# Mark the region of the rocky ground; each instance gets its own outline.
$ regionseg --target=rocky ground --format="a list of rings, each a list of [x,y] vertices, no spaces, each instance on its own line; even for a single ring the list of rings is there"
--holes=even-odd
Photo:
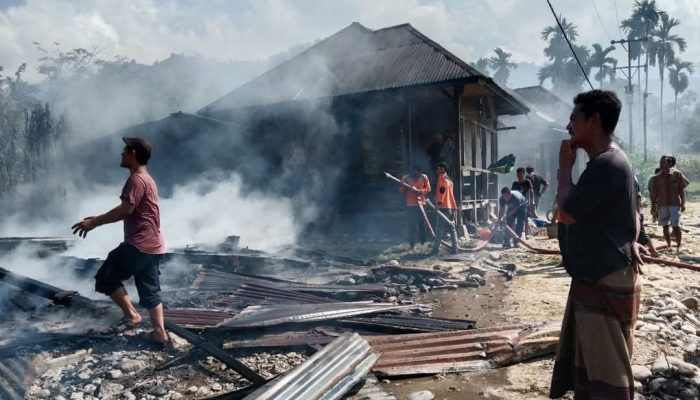
[[[700,328],[698,301],[700,297],[700,272],[653,265],[646,265],[642,279],[642,304],[635,332],[635,345],[633,360],[638,399],[698,399],[700,387],[700,353],[698,349]],[[439,304],[434,315],[441,317],[474,319],[479,327],[502,323],[544,321],[561,321],[571,280],[559,266],[561,256],[541,255],[517,249],[499,250],[477,256],[494,258],[501,262],[512,262],[518,266],[518,276],[509,281],[491,274],[485,287],[462,292],[452,291],[428,294],[425,298]],[[416,391],[429,390],[436,399],[547,399],[553,364],[553,356],[538,360],[519,364],[493,371],[453,375],[449,377],[413,379],[409,385],[402,381],[386,382],[383,387],[396,393],[399,398],[406,398]],[[700,246],[700,199],[690,202],[684,217],[684,246],[678,254],[675,250],[663,250],[660,255],[665,258],[697,263]],[[556,248],[556,241],[538,237],[531,241],[539,247]],[[656,236],[656,243],[662,241],[660,228],[647,225],[647,231]],[[428,268],[434,261],[418,261],[413,264]]]
[[[431,272],[410,274],[381,270],[348,276],[346,284],[360,283],[370,273],[397,288],[396,297],[401,298],[401,293],[412,292],[414,301],[434,304],[436,317],[474,320],[479,327],[521,322],[560,321],[563,313],[570,279],[559,266],[560,256],[534,254],[521,248],[503,249],[494,245],[486,252],[434,259],[422,259],[417,255],[428,251],[428,245],[411,250],[398,246],[384,253],[384,259],[403,258],[401,266],[420,268]],[[112,340],[96,340],[76,352],[76,345],[56,346],[40,355],[51,366],[30,385],[26,399],[187,399],[205,398],[248,385],[245,380],[215,359],[204,356],[189,359],[166,369],[156,368],[175,355],[153,349],[133,336],[139,332],[128,332]],[[642,305],[635,333],[634,369],[639,399],[698,399],[700,386],[700,354],[698,350],[700,327],[698,304],[700,297],[700,272],[647,264],[642,281]],[[541,359],[491,371],[380,381],[381,387],[402,399],[547,399],[553,356]],[[268,379],[301,363],[310,355],[301,352],[252,353],[240,360]],[[664,250],[662,257],[698,263],[697,250],[700,246],[700,201],[694,201],[684,216],[684,247],[679,254],[672,250]],[[502,272],[491,270],[484,274],[476,273],[470,266],[486,260],[504,265],[512,262],[517,268],[517,277],[508,280]],[[532,241],[539,247],[556,248],[556,241],[540,237]],[[179,355],[191,347],[186,341],[175,339]],[[648,227],[651,233],[660,234],[660,229]]]

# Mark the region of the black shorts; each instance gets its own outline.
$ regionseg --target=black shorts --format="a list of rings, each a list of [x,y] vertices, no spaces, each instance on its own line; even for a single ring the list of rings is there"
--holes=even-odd
[[[150,309],[162,303],[159,294],[160,288],[159,277],[160,273],[159,266],[162,255],[147,254],[140,251],[133,245],[126,243],[122,243],[108,254],[107,258],[96,274],[95,291],[111,296],[118,288],[123,287],[123,281],[133,276],[139,297],[139,304],[144,307]]]

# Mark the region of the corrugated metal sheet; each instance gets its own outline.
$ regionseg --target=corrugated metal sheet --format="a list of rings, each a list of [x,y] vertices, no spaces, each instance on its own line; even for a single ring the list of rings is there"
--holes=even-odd
[[[289,300],[300,302],[328,302],[332,300],[311,295],[311,293],[321,294],[332,293],[350,293],[383,294],[385,289],[381,284],[352,285],[314,285],[259,276],[223,272],[207,268],[200,268],[192,284],[193,289],[210,291],[233,292],[242,288],[251,288],[252,292],[267,293],[281,299],[285,295],[290,296]]]
[[[494,368],[519,362],[556,351],[559,333],[559,325],[535,326],[509,326],[459,331],[418,334],[375,336],[365,337],[376,351],[381,352],[382,356],[373,369],[377,373],[388,376],[464,372]]]
[[[222,326],[233,327],[258,327],[275,325],[287,323],[295,323],[339,319],[359,315],[411,309],[418,307],[414,305],[396,305],[389,303],[357,302],[310,304],[278,304],[250,306],[242,311],[232,319],[222,324]]]
[[[201,309],[169,308],[164,310],[164,317],[172,322],[187,328],[198,329],[209,328],[214,327],[232,318],[236,314],[231,312],[206,309]]]
[[[312,400],[327,400],[340,399],[343,395],[366,375],[379,357],[377,353],[373,351],[367,342],[356,334],[344,334],[315,354],[299,366],[278,379],[246,397],[247,400],[295,400],[299,399]]]
[[[33,359],[28,357],[21,357],[13,357],[0,359],[0,398],[10,400],[20,400],[24,398],[27,386],[36,378],[37,374]]]
[[[205,114],[221,110],[295,100],[319,98],[380,90],[480,76],[479,72],[418,31],[408,24],[372,31],[357,23],[351,25],[244,85],[200,111]]]
[[[412,332],[429,332],[444,331],[465,330],[472,329],[476,326],[475,321],[469,320],[455,320],[426,317],[408,314],[391,314],[366,317],[356,317],[349,319],[339,321],[342,325],[350,327],[360,327],[368,330],[385,332],[394,331],[405,333]]]

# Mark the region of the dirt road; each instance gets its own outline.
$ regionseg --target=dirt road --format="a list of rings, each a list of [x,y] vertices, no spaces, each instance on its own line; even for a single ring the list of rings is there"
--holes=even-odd
[[[450,318],[466,318],[476,320],[479,328],[502,323],[548,321],[561,322],[571,278],[558,266],[561,256],[539,255],[518,248],[481,253],[480,257],[490,257],[514,263],[518,266],[518,277],[508,282],[497,276],[490,276],[488,284],[475,290],[448,291],[434,292],[425,296],[422,300],[433,301],[436,305],[435,316]],[[553,356],[492,371],[386,382],[382,385],[402,399],[414,391],[431,390],[437,399],[480,399],[484,398],[526,400],[547,399],[553,364]],[[680,301],[688,297],[700,295],[700,272],[696,272],[648,264],[644,269],[645,274],[642,278],[642,301],[647,303],[660,296],[670,297]],[[679,254],[674,250],[662,251],[662,258],[699,262],[700,258],[696,259],[700,245],[700,199],[693,199],[683,217],[684,231],[684,246]],[[683,347],[670,341],[659,340],[657,336],[637,331],[632,364],[649,365],[662,354],[683,358]],[[657,243],[661,241],[661,228],[648,225],[647,229]],[[539,247],[557,247],[556,241],[537,237],[536,242]],[[418,262],[414,266],[430,267],[436,263]]]

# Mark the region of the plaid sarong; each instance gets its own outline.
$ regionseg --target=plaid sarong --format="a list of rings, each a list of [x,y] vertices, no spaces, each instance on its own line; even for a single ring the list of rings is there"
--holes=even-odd
[[[550,398],[558,398],[564,396],[569,389],[574,391],[576,400],[600,400],[604,399],[629,400],[634,399],[634,383],[630,360],[633,348],[633,335],[640,302],[640,284],[637,275],[631,267],[610,273],[595,283],[587,283],[573,279],[570,290],[561,330],[550,390]]]

